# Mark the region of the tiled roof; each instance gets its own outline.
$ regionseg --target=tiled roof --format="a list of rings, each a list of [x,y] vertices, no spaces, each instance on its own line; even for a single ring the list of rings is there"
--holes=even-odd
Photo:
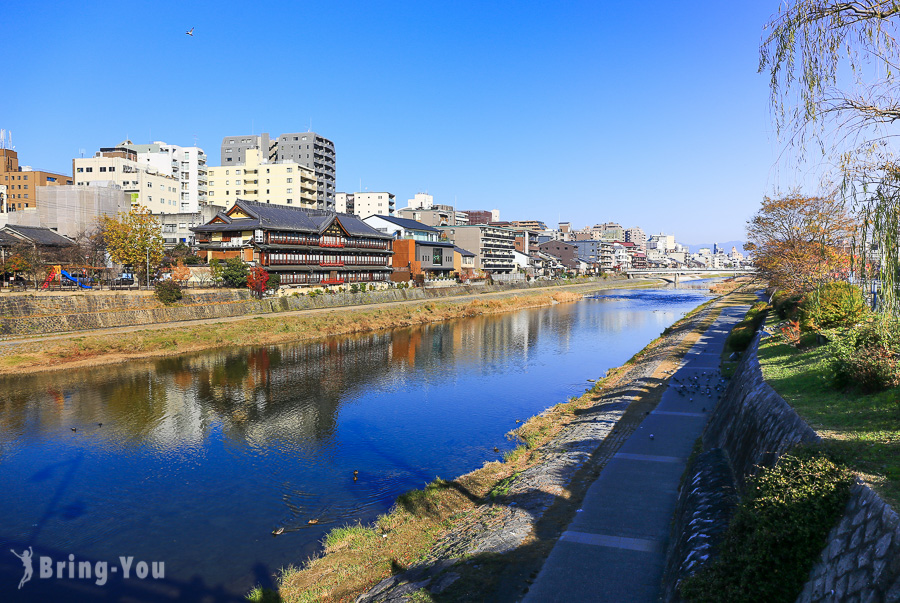
[[[454,251],[460,253],[462,256],[467,257],[473,257],[476,255],[475,254],[471,252],[457,246],[454,246]]]
[[[323,233],[336,219],[350,235],[386,239],[394,238],[370,227],[356,216],[323,210],[315,210],[297,207],[292,207],[242,200],[236,200],[235,205],[250,217],[238,219],[231,218],[221,212],[215,218],[224,219],[225,223],[207,224],[191,228],[194,232],[213,232],[257,229]]]
[[[405,229],[435,232],[440,232],[438,229],[422,223],[415,220],[390,216],[379,215],[369,216],[370,217],[376,217],[392,223]]]
[[[6,225],[0,232],[4,234],[4,239],[8,237],[17,240],[14,242],[20,242],[24,240],[43,246],[65,247],[71,246],[75,243],[70,239],[57,233],[49,228],[43,227],[24,226],[16,225]]]

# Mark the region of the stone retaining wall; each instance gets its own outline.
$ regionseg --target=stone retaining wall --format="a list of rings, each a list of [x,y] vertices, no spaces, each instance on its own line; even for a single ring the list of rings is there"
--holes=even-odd
[[[900,602],[900,521],[896,512],[866,485],[858,484],[853,489],[851,498],[841,519],[828,535],[827,542],[798,600],[805,603],[832,602]],[[718,450],[727,460],[735,483],[740,490],[758,466],[772,466],[779,456],[799,443],[819,441],[819,437],[763,379],[756,352],[762,332],[760,331],[739,365],[703,436],[703,446],[707,453]],[[676,590],[677,581],[699,569],[698,559],[706,560],[718,545],[718,539],[730,513],[722,508],[722,497],[716,502],[716,492],[723,488],[702,454],[701,461],[689,468],[687,481],[680,494],[663,588],[666,601],[679,601]]]
[[[530,283],[500,284],[474,287],[460,286],[438,288],[389,289],[360,293],[325,294],[314,297],[306,295],[288,295],[260,300],[252,297],[247,290],[223,289],[197,292],[185,291],[183,300],[174,306],[163,306],[151,292],[89,292],[65,295],[42,294],[30,295],[10,295],[0,298],[0,334],[9,336],[73,331],[202,319],[343,306],[450,297],[475,293],[542,288],[564,284],[568,281],[535,281]],[[624,281],[591,279],[582,281],[587,284],[604,282],[611,286]]]

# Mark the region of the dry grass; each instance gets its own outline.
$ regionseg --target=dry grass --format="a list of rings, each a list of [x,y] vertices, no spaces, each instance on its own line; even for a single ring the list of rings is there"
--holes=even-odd
[[[664,354],[664,359],[653,375],[661,385],[668,370],[677,366],[677,362],[712,323],[723,307],[734,303],[727,297],[718,302],[711,301],[690,313],[667,331],[673,334],[686,327],[695,314],[711,304],[717,304],[682,340],[666,348],[667,338],[661,337],[653,341],[626,364],[610,371],[582,396],[557,405],[526,421],[511,434],[524,443],[504,456],[504,462],[488,462],[481,468],[452,481],[437,480],[421,491],[413,491],[401,496],[389,513],[381,517],[371,526],[355,525],[336,529],[325,538],[323,553],[298,568],[287,568],[280,577],[278,594],[256,589],[249,598],[256,601],[321,602],[351,601],[386,578],[428,558],[430,550],[444,532],[466,521],[481,521],[491,508],[487,503],[496,495],[502,496],[513,478],[519,473],[540,462],[540,448],[554,438],[578,417],[578,411],[597,405],[606,391],[626,381],[635,362],[654,354]],[[650,397],[658,397],[663,392],[660,385],[657,391],[644,393]],[[565,491],[560,497],[569,497]]]
[[[304,314],[254,316],[245,320],[158,329],[135,330],[122,334],[93,334],[49,341],[28,341],[17,344],[0,361],[0,374],[17,374],[82,366],[116,363],[139,358],[148,358],[200,351],[224,346],[265,345],[291,343],[340,334],[348,334],[414,325],[486,314],[492,314],[582,299],[582,292],[559,290],[552,291],[525,292],[514,295],[467,301],[453,300],[425,301],[421,303]]]

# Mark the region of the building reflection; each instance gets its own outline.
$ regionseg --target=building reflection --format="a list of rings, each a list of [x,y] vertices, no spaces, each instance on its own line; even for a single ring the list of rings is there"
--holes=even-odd
[[[290,345],[218,350],[145,362],[6,379],[0,399],[0,433],[7,442],[42,438],[79,425],[82,429],[103,422],[108,445],[123,447],[151,444],[166,447],[201,445],[213,429],[221,429],[227,438],[262,447],[279,442],[323,446],[334,440],[339,410],[375,389],[402,392],[420,382],[439,382],[465,371],[488,372],[515,353],[525,362],[539,337],[552,336],[567,347],[574,328],[587,324],[599,333],[615,333],[661,317],[646,311],[598,311],[589,304],[567,304],[493,316],[486,316]],[[614,300],[600,300],[594,304],[612,304]]]

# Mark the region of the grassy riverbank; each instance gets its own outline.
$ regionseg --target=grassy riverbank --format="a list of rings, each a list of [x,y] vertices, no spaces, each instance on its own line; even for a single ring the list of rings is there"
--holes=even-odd
[[[536,307],[580,299],[585,292],[613,287],[637,288],[658,286],[660,281],[634,281],[628,284],[594,283],[535,290],[525,290],[482,295],[476,297],[400,302],[353,308],[334,308],[243,317],[239,319],[213,320],[191,325],[172,323],[151,328],[126,328],[102,332],[88,332],[42,339],[29,339],[6,346],[6,352],[0,360],[0,375],[24,373],[117,363],[135,359],[159,357],[223,347],[284,344],[314,339],[332,335],[357,333]]]
[[[895,508],[900,508],[900,462],[900,387],[874,394],[834,390],[832,383],[828,346],[801,349],[785,344],[778,335],[763,339],[759,347],[758,355],[764,378],[822,438],[826,448],[832,456],[852,468],[890,504]]]
[[[665,387],[668,375],[726,304],[737,303],[729,297],[703,305],[671,327],[621,367],[612,370],[583,395],[555,406],[525,422],[511,434],[524,444],[506,455],[504,462],[488,462],[481,468],[451,481],[437,480],[421,491],[414,491],[399,497],[394,508],[370,526],[354,525],[335,529],[325,537],[323,554],[310,560],[299,568],[289,567],[280,575],[278,592],[255,590],[250,597],[253,601],[326,602],[350,601],[385,578],[414,566],[434,564],[442,560],[434,547],[447,531],[465,531],[465,526],[490,526],[503,510],[502,499],[517,476],[528,468],[539,465],[555,439],[569,426],[582,419],[585,411],[607,403],[606,392],[620,385],[631,384],[635,372],[650,370],[653,378],[618,423],[617,430],[624,431],[639,425],[644,413],[655,406]],[[530,542],[526,552],[514,551],[492,561],[481,555],[477,564],[459,563],[452,569],[461,576],[440,595],[440,601],[472,601],[472,592],[489,599],[509,583],[522,585],[552,545],[552,541]],[[580,474],[559,496],[559,502],[553,510],[561,526],[565,526],[600,467],[587,467],[584,476]],[[432,601],[431,595],[420,590],[415,600]],[[714,307],[700,319],[694,315],[710,306]],[[618,436],[609,445],[616,448],[622,440]]]

